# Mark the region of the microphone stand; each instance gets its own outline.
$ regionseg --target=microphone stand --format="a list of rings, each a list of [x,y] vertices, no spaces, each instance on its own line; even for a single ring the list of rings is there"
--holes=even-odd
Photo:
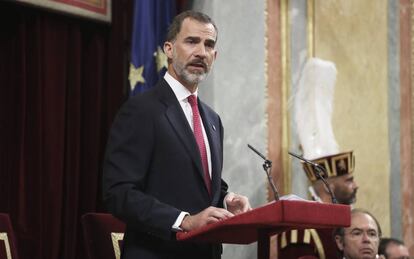
[[[315,171],[317,178],[319,178],[323,183],[327,189],[329,194],[330,194],[333,205],[338,203],[336,198],[329,185],[324,177],[322,177],[322,170],[326,176],[327,174],[326,169],[318,164],[313,162],[298,155],[289,151],[288,152],[289,154],[303,161],[308,164],[312,165],[316,170]]]
[[[248,147],[258,155],[262,158],[264,159],[263,168],[267,176],[268,181],[271,187],[274,197],[275,201],[278,201],[279,199],[279,194],[274,184],[271,174],[272,162],[269,160],[263,155],[249,144],[247,144]]]

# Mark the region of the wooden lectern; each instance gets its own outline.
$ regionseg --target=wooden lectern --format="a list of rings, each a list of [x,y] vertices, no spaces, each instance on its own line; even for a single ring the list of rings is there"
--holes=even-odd
[[[177,240],[186,241],[238,244],[247,244],[258,241],[258,247],[257,251],[259,259],[269,259],[270,236],[292,229],[319,228],[326,228],[345,227],[350,225],[350,206],[346,205],[315,203],[317,202],[304,201],[280,200],[263,206],[225,220],[205,226],[194,231],[177,233]]]

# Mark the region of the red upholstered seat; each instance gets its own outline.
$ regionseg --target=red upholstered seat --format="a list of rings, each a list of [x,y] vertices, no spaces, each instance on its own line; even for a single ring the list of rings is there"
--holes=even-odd
[[[8,214],[2,213],[0,213],[0,258],[3,259],[18,259],[18,256],[16,244],[15,237],[11,222]]]
[[[123,237],[125,230],[125,224],[121,221],[110,214],[100,213],[87,213],[82,216],[82,223],[87,252],[90,259],[119,259],[121,250]]]

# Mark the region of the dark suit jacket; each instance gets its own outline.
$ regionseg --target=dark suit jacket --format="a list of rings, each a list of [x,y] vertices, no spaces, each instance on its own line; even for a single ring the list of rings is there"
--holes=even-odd
[[[194,214],[210,206],[221,207],[225,195],[227,191],[227,185],[221,178],[223,155],[223,128],[219,116],[203,102],[199,101],[199,109],[210,145],[212,166],[212,194],[211,198],[204,183],[201,158],[195,138],[182,109],[172,90],[165,80],[161,80],[153,89],[141,95],[130,98],[119,111],[112,127],[107,146],[104,163],[103,186],[104,201],[109,211],[128,224],[124,239],[123,259],[141,258],[219,258],[221,246],[208,244],[183,243],[175,241],[175,234],[172,230],[172,226],[182,210]]]

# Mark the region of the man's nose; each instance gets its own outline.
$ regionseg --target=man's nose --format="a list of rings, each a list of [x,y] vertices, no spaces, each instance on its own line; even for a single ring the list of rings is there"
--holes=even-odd
[[[368,232],[363,232],[362,235],[362,241],[365,242],[371,242],[371,238]]]
[[[195,52],[195,56],[204,58],[206,55],[206,49],[204,45],[205,44],[198,44],[198,45]]]
[[[356,190],[359,188],[359,187],[356,182],[353,182],[353,189]]]

